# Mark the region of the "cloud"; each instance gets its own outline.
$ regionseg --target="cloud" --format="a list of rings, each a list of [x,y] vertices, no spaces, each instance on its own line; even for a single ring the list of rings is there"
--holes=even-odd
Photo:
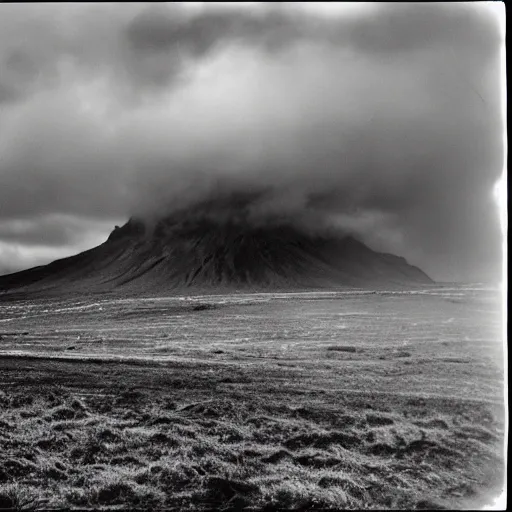
[[[500,234],[491,191],[503,168],[502,120],[500,112],[499,51],[502,41],[496,16],[486,3],[434,4],[365,4],[365,8],[318,9],[287,4],[259,4],[252,7],[195,7],[179,4],[128,4],[70,4],[66,6],[7,4],[0,6],[0,226],[12,226],[0,233],[2,243],[31,245],[30,229],[15,231],[16,222],[31,223],[46,247],[77,243],[38,218],[75,218],[106,222],[186,204],[219,190],[269,191],[254,208],[296,218],[323,216],[334,224],[350,226],[373,247],[401,254],[439,279],[474,279],[492,272],[499,258]]]
[[[12,272],[47,263],[53,260],[69,256],[103,243],[112,229],[111,221],[98,221],[80,217],[51,214],[35,218],[8,220],[0,220],[0,274]]]
[[[78,243],[83,243],[85,239],[95,235],[96,232],[101,231],[107,234],[112,230],[111,221],[97,221],[78,217],[52,214],[33,219],[18,219],[7,221],[0,221],[0,239],[7,242],[14,241],[29,246],[42,246],[57,247],[65,245],[72,246]]]

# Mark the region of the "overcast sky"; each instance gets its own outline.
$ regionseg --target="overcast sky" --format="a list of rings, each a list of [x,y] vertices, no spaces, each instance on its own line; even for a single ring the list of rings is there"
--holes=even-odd
[[[500,51],[503,41],[498,14],[505,11],[499,2],[421,4],[258,4],[205,6],[201,4],[0,4],[0,274],[45,263],[101,244],[112,229],[134,215],[209,193],[212,186],[251,190],[265,185],[272,191],[263,207],[299,216],[314,208],[322,210],[332,223],[355,230],[370,247],[406,257],[436,279],[477,281],[494,277],[499,267],[501,240],[493,188],[504,167],[501,101]]]

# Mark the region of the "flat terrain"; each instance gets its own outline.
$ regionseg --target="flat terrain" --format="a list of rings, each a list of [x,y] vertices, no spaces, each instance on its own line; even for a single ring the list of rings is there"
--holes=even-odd
[[[252,294],[133,299],[102,296],[39,300],[0,300],[0,505],[85,508],[91,507],[148,506],[155,508],[254,510],[336,508],[477,508],[489,503],[501,490],[504,468],[503,354],[499,295],[493,290],[448,286],[415,291]]]

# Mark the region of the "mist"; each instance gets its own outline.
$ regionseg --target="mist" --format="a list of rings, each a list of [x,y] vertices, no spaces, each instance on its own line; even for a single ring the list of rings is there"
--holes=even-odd
[[[258,219],[285,219],[311,228],[329,226],[353,232],[372,248],[403,256],[437,280],[481,281],[500,278],[501,236],[493,188],[504,168],[503,120],[501,112],[500,51],[504,42],[495,3],[480,2],[447,4],[369,4],[326,7],[260,4],[235,7],[178,4],[97,4],[39,5],[5,4],[0,6],[0,273],[7,273],[80,251],[104,241],[113,227],[134,216],[155,218],[224,194],[257,194],[250,211]]]

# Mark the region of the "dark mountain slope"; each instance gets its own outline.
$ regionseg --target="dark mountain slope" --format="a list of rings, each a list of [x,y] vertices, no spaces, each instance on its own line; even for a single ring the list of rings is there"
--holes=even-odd
[[[220,290],[240,290],[356,287],[367,288],[393,285],[402,286],[431,283],[429,277],[416,267],[409,265],[403,258],[373,251],[350,236],[315,235],[289,224],[248,222],[246,216],[233,214],[229,209],[212,209],[210,205],[204,209],[180,212],[149,224],[133,219],[120,228],[116,227],[106,242],[97,247],[74,256],[55,261],[47,265],[0,277],[0,292],[91,292],[114,291],[130,293],[150,293]]]

